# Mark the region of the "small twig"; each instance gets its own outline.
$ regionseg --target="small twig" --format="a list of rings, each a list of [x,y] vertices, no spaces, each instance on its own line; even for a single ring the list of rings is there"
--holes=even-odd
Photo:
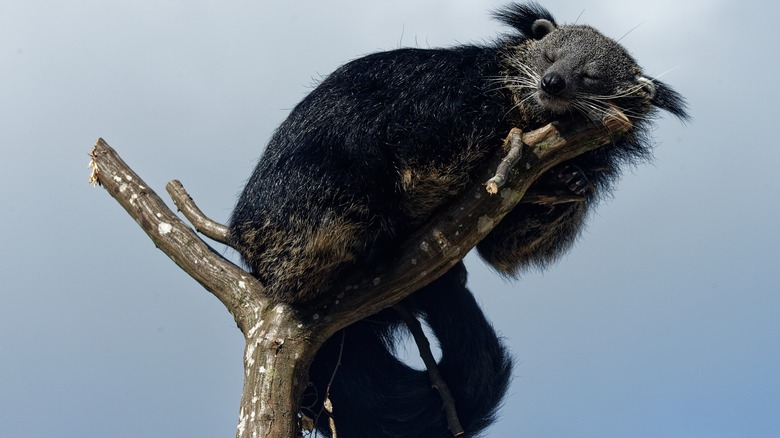
[[[454,398],[451,393],[448,386],[440,374],[437,363],[430,348],[430,344],[422,329],[420,322],[407,308],[400,304],[394,304],[393,309],[401,315],[409,329],[417,345],[421,357],[427,369],[432,385],[440,394],[447,419],[448,424],[448,428],[454,436],[460,436],[465,433],[460,423],[457,413]]]
[[[333,416],[333,406],[329,397],[324,400],[323,406],[325,410],[329,415],[329,426],[331,433],[332,438],[337,438],[337,432],[335,422]]]
[[[197,231],[217,242],[228,245],[229,229],[228,227],[209,218],[199,209],[192,198],[187,192],[180,181],[176,180],[172,180],[166,185],[166,189],[180,212],[190,221]]]
[[[322,409],[318,412],[314,421],[315,423],[319,423],[319,419],[323,411],[326,411],[329,415],[329,424],[333,438],[336,438],[336,429],[335,422],[333,418],[333,407],[332,402],[330,399],[330,391],[337,372],[341,366],[341,361],[343,356],[345,339],[346,337],[346,330],[341,330],[341,339],[339,352],[336,365],[335,365],[329,381],[326,387],[326,390],[324,396]]]
[[[522,131],[518,128],[512,128],[509,133],[504,142],[504,151],[508,148],[507,155],[503,158],[496,171],[495,175],[486,182],[486,189],[488,193],[492,195],[497,194],[499,190],[505,183],[508,177],[508,172],[522,156]]]

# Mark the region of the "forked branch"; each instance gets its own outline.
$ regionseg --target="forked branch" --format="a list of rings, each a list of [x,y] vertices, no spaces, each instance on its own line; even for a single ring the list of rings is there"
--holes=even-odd
[[[498,195],[487,195],[484,182],[496,176],[496,170],[505,153],[498,147],[493,161],[484,171],[483,179],[469,187],[446,209],[401,244],[393,262],[389,265],[373,267],[370,271],[357,273],[344,284],[342,290],[333,292],[302,312],[282,303],[271,302],[265,297],[263,285],[245,271],[216,253],[170,210],[154,192],[121,159],[101,138],[91,153],[93,173],[90,180],[103,186],[124,208],[161,250],[186,272],[218,298],[233,316],[246,339],[244,388],[237,437],[295,437],[298,429],[296,413],[301,394],[306,384],[308,367],[319,346],[336,331],[392,305],[436,279],[463,258],[523,197],[532,182],[550,168],[583,153],[611,142],[614,137],[631,128],[624,115],[610,114],[601,127],[590,123],[579,125],[550,125],[521,135],[521,141],[509,141],[520,156],[510,172],[501,171],[502,187]],[[206,218],[178,183],[173,181],[168,188],[180,209],[203,234],[223,243],[227,242],[228,228]],[[533,202],[554,203],[561,200],[537,197]]]

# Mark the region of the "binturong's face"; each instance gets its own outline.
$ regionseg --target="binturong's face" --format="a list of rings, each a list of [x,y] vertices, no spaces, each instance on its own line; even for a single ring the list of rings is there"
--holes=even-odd
[[[514,65],[518,71],[518,77],[512,79],[522,86],[523,102],[533,113],[562,115],[567,113],[578,112],[594,120],[599,120],[611,105],[618,107],[629,117],[640,118],[652,109],[652,100],[656,90],[653,81],[643,76],[640,68],[628,52],[619,44],[589,26],[573,25],[557,26],[545,19],[538,19],[533,26],[534,38],[529,40]]]

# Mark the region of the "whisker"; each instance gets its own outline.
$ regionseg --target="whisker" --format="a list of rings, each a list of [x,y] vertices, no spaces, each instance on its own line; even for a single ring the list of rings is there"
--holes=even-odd
[[[585,9],[583,9],[577,17],[574,22],[574,24],[576,24],[578,23],[580,18],[581,18],[585,11]]]
[[[656,79],[660,78],[669,73],[679,68],[679,66],[675,66],[653,77],[648,77],[647,80],[648,78],[651,82],[656,80]]]
[[[618,43],[629,34],[639,27],[645,23],[643,22],[641,22],[635,26],[628,31],[618,39],[615,41],[618,42]]]

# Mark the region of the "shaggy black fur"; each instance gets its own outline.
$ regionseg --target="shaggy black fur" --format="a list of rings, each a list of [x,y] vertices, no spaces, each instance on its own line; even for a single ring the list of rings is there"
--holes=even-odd
[[[658,108],[686,119],[683,98],[662,82],[646,76],[622,46],[587,25],[557,25],[551,15],[538,4],[510,5],[494,15],[515,30],[492,44],[463,46],[445,49],[402,49],[374,54],[352,61],[337,69],[295,107],[274,134],[238,202],[230,223],[232,244],[274,298],[302,306],[315,297],[331,293],[343,276],[360,265],[393,259],[394,242],[404,238],[470,184],[513,126],[528,130],[561,119],[599,120],[610,104],[620,108],[632,121],[635,129],[606,146],[583,155],[551,171],[531,188],[537,192],[572,186],[571,181],[587,181],[587,187],[575,184],[574,191],[584,193],[586,201],[548,206],[520,204],[477,246],[481,256],[499,271],[510,276],[529,266],[545,267],[566,251],[578,236],[587,214],[619,178],[621,167],[649,158],[652,144],[646,132]],[[442,415],[418,394],[428,391],[425,379],[391,360],[389,335],[399,320],[384,315],[347,328],[344,352],[348,358],[332,389],[342,436],[413,436],[422,429],[429,436],[446,436],[447,430],[433,431],[431,424],[442,425]],[[470,355],[450,355],[454,372],[450,385],[463,391],[457,402],[475,404],[477,412],[492,412],[501,399],[506,378],[493,365],[505,363],[505,353],[485,325],[480,309],[461,285],[459,293],[419,308],[436,328],[443,350],[449,353],[465,342],[490,365],[470,368]],[[331,374],[338,334],[318,355],[311,378],[320,391],[325,376]],[[486,424],[489,415],[478,414],[473,433]],[[450,311],[477,320],[449,319]],[[427,413],[419,418],[410,413],[419,409]]]
[[[555,26],[549,14],[536,4],[510,6],[496,15],[519,32],[489,46],[464,46],[447,49],[403,49],[373,54],[351,62],[334,71],[295,108],[277,130],[246,186],[231,219],[232,239],[247,263],[278,300],[302,303],[330,290],[346,270],[366,261],[368,253],[385,248],[417,227],[469,183],[512,126],[531,129],[556,119],[589,116],[604,110],[607,102],[623,109],[637,126],[632,133],[605,147],[573,160],[592,184],[588,201],[549,208],[521,205],[479,246],[480,254],[497,269],[510,275],[529,265],[545,266],[569,248],[580,230],[587,210],[618,178],[621,165],[649,157],[650,141],[645,138],[646,127],[656,107],[686,118],[681,98],[662,82],[642,76],[639,66],[621,46],[587,26]],[[555,78],[560,90],[543,87],[543,77]],[[551,27],[536,26],[532,24],[547,21]]]
[[[231,222],[235,242],[248,265],[278,299],[295,302],[306,301],[328,290],[344,270],[364,261],[371,248],[389,247],[388,240],[400,238],[425,221],[440,206],[460,191],[477,168],[474,164],[501,145],[501,139],[513,125],[506,112],[511,108],[510,91],[486,79],[498,76],[501,67],[499,51],[475,47],[436,50],[406,49],[370,55],[349,63],[336,70],[295,107],[273,137],[240,198]]]

